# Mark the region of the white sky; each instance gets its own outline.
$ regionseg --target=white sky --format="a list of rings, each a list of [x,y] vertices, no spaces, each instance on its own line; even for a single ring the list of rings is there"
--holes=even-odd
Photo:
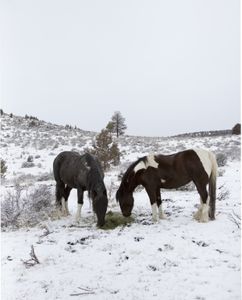
[[[232,128],[240,119],[240,0],[234,0],[122,0],[118,1],[112,0],[55,0],[0,0],[0,23],[1,45],[0,53],[1,91],[1,106],[5,112],[21,115],[29,114],[53,123],[76,125],[82,129],[99,131],[106,126],[114,111],[119,110],[126,119],[127,134],[140,135],[161,136],[194,131]]]

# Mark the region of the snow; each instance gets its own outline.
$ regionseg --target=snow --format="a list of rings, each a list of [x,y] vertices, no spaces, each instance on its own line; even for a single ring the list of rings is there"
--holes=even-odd
[[[87,197],[85,196],[80,225],[75,224],[75,215],[77,207],[76,190],[71,191],[69,202],[70,216],[53,221],[49,220],[31,228],[22,228],[14,231],[6,230],[1,233],[2,299],[7,300],[23,299],[27,300],[60,299],[81,299],[90,300],[129,299],[133,300],[150,299],[183,300],[194,299],[205,300],[236,300],[241,298],[240,283],[240,230],[230,217],[234,213],[240,215],[240,159],[230,159],[225,167],[223,176],[218,177],[218,196],[222,187],[229,191],[228,198],[217,201],[216,220],[205,223],[197,223],[193,218],[199,203],[199,194],[195,191],[173,191],[162,190],[163,208],[167,219],[152,223],[151,208],[147,194],[143,189],[134,193],[135,202],[133,211],[134,223],[111,230],[103,230],[96,227]],[[4,158],[15,158],[11,164],[9,159],[7,178],[10,182],[18,174],[36,174],[50,172],[54,155],[49,155],[50,149],[35,150],[29,146],[23,150],[33,155],[40,154],[41,168],[21,169],[23,158],[19,157],[23,149],[13,144],[8,146]],[[114,195],[119,183],[117,176],[120,172],[120,166],[112,169],[106,174],[105,181],[110,197],[109,210],[121,212],[114,199]],[[188,146],[203,146],[209,142],[215,151],[223,143],[234,144],[239,141],[239,137],[231,137],[201,138],[191,141],[187,139],[182,144]],[[126,154],[123,158],[122,165],[125,166],[139,156],[146,155],[152,144],[150,138],[145,149],[136,151],[131,143],[125,145]],[[30,259],[31,244],[33,247],[40,264],[27,268],[23,261]],[[167,139],[160,153],[165,153],[183,141],[171,137],[171,144]],[[53,152],[58,153],[63,147],[56,148]],[[46,235],[46,227],[50,233]]]

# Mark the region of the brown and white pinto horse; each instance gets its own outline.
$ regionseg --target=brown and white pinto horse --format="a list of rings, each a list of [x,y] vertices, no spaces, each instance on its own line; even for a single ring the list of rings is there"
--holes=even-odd
[[[193,181],[201,198],[201,204],[194,218],[200,222],[208,222],[209,218],[214,221],[215,217],[216,186],[217,170],[217,164],[215,156],[212,152],[201,149],[190,149],[170,155],[150,155],[140,158],[129,166],[129,167],[123,176],[120,186],[116,194],[116,198],[120,205],[123,216],[130,216],[132,211],[134,202],[133,193],[134,189],[139,185],[143,185],[149,197],[152,208],[152,217],[155,222],[159,218],[163,219],[165,217],[162,208],[162,202],[160,192],[161,188],[167,189],[178,188],[192,181]],[[208,191],[207,190],[207,185],[209,186]]]

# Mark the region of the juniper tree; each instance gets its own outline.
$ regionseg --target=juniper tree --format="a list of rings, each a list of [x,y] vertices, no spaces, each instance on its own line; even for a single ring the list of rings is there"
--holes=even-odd
[[[105,171],[110,168],[110,164],[117,165],[120,161],[120,156],[121,154],[119,149],[117,143],[113,142],[111,132],[107,129],[103,129],[97,136],[93,146],[94,150],[91,152],[99,159],[104,170]]]
[[[107,128],[108,129],[117,134],[116,135],[118,138],[119,136],[124,134],[124,133],[127,128],[126,124],[125,123],[125,119],[121,114],[119,111],[116,111],[112,117],[110,122],[108,123]]]

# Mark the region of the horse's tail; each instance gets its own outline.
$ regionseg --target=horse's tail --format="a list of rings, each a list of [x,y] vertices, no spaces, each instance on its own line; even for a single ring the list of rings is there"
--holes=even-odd
[[[218,169],[217,161],[215,155],[211,152],[209,152],[209,157],[211,164],[211,172],[209,180],[209,187],[210,205],[209,216],[211,220],[214,220],[215,218],[216,200],[216,183],[217,179]]]

